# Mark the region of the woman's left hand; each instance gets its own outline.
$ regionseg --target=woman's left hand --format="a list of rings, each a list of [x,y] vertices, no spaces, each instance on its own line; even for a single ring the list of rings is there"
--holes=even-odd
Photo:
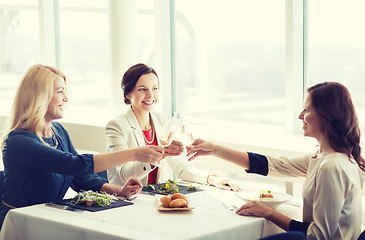
[[[268,207],[257,201],[251,201],[253,202],[249,202],[240,207],[236,212],[236,214],[241,215],[248,216],[252,216],[268,218],[268,216],[270,216],[274,210],[273,209]]]
[[[237,192],[241,190],[237,185],[228,178],[224,178],[212,175],[211,174],[208,178],[208,183],[218,188],[224,189],[229,191],[233,190],[231,191]]]
[[[163,148],[164,150],[162,159],[168,156],[177,156],[184,152],[184,144],[180,142],[181,141],[173,140],[169,146]]]
[[[130,197],[131,196],[139,193],[140,192],[141,192],[143,186],[141,182],[136,178],[132,178],[134,177],[130,178],[124,186],[123,186],[121,195],[126,197]]]

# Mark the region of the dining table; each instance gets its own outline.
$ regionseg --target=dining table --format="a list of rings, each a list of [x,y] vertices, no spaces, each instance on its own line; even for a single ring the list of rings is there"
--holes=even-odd
[[[234,212],[246,202],[235,192],[224,190],[209,186],[201,185],[198,191],[186,194],[190,201],[191,209],[178,211],[164,211],[158,210],[159,203],[155,201],[161,195],[143,191],[134,199],[129,201],[130,205],[95,212],[87,211],[72,211],[62,208],[56,208],[47,204],[41,204],[10,210],[5,219],[0,235],[0,239],[25,240],[40,240],[44,239],[57,240],[75,239],[86,240],[155,239],[197,239],[205,240],[224,239],[257,239],[283,231],[274,224],[266,219],[252,216],[240,216]],[[301,220],[302,208],[301,203],[287,202],[277,207],[276,210],[292,218]]]

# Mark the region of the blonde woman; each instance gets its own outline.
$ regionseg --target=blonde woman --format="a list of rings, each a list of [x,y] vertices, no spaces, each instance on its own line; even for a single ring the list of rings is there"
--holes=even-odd
[[[78,154],[73,146],[68,134],[61,124],[54,121],[63,117],[65,108],[68,101],[65,75],[54,67],[39,65],[35,65],[28,70],[20,84],[17,91],[10,116],[9,127],[5,132],[1,145],[3,153],[4,171],[4,177],[2,202],[0,208],[0,222],[1,226],[6,214],[10,209],[53,201],[62,200],[70,185],[74,190],[89,190],[100,191],[125,196],[130,196],[139,192],[142,187],[139,179],[130,178],[123,187],[110,184],[95,173],[111,168],[129,161],[143,161],[147,163],[157,162],[161,159],[163,148],[156,146],[150,146],[104,154]]]
[[[163,114],[152,111],[159,100],[159,80],[157,74],[153,68],[144,64],[140,63],[129,68],[124,75],[121,84],[124,95],[124,102],[131,107],[123,114],[110,121],[107,125],[106,130],[107,147],[109,152],[112,152],[144,146],[159,146],[157,139],[168,119]],[[181,154],[184,146],[181,142],[173,141],[171,145],[164,148],[163,158],[166,158],[161,163],[160,167],[144,162],[131,162],[125,163],[108,170],[108,177],[110,182],[118,185],[122,185],[131,177],[135,177],[141,180],[143,185],[160,183],[173,178],[173,172],[179,178],[189,181],[209,184],[224,189],[237,191],[240,189],[230,179],[222,178],[188,165],[186,160],[170,157]]]

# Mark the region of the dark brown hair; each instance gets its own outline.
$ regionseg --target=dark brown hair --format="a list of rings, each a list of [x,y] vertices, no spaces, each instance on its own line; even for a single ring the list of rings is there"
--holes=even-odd
[[[121,84],[121,87],[123,91],[124,95],[124,102],[127,104],[131,104],[130,100],[126,97],[126,95],[133,91],[133,90],[137,83],[139,79],[142,75],[152,73],[156,75],[156,76],[158,80],[158,76],[155,70],[151,67],[147,65],[142,63],[139,63],[134,65],[127,70],[123,76]]]
[[[321,120],[324,133],[327,137],[330,145],[337,152],[345,153],[349,158],[353,157],[361,169],[365,171],[363,159],[361,156],[360,137],[360,130],[356,113],[349,91],[344,85],[336,82],[322,82],[311,87],[307,90],[312,103],[318,114]]]

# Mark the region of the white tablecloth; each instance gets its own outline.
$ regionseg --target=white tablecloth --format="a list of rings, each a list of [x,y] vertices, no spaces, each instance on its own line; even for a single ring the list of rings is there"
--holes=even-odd
[[[36,240],[49,239],[53,240],[80,239],[90,240],[139,239],[238,239],[256,239],[282,231],[272,223],[262,218],[240,216],[226,209],[222,202],[240,206],[245,202],[236,197],[235,193],[209,187],[207,191],[192,193],[188,195],[194,208],[190,211],[179,211],[161,212],[156,209],[153,196],[141,194],[133,201],[133,205],[96,212],[88,212],[80,213],[48,207],[43,204],[11,210],[5,219],[0,238],[17,240],[32,239]],[[284,204],[276,210],[300,220],[301,207]]]

